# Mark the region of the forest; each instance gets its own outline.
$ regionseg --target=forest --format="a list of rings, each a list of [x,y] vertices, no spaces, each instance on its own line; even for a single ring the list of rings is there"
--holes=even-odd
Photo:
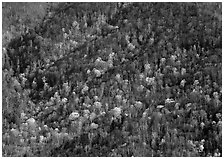
[[[7,157],[222,157],[222,3],[190,2],[185,3],[181,2],[111,2],[106,3],[63,2],[39,3],[27,2],[2,2],[2,156]]]

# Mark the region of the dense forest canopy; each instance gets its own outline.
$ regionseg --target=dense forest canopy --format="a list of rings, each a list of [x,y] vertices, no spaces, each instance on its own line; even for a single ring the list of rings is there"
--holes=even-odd
[[[3,79],[2,83],[3,143],[3,156],[124,156],[189,156],[222,156],[221,130],[222,117],[222,95],[221,91],[222,83],[222,3],[148,3],[144,2],[112,3],[71,3],[55,3],[2,3],[3,38],[2,71]]]

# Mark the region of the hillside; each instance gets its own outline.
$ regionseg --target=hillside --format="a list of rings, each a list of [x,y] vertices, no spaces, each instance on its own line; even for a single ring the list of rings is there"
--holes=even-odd
[[[3,146],[2,150],[3,156],[54,157],[52,156],[65,157],[79,156],[92,157],[100,156],[105,157],[129,157],[133,156],[142,157],[162,156],[189,157],[222,156],[222,59],[222,3],[3,3],[3,50],[2,81]]]

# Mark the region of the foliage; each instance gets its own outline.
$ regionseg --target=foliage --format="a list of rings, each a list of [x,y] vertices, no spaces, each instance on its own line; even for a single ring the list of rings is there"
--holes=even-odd
[[[221,25],[221,3],[48,3],[20,3],[24,11],[16,10],[11,3],[4,3],[3,19],[9,19],[9,25],[23,29],[4,31],[3,64],[3,156],[121,156],[221,156],[222,152],[221,141],[222,136],[221,85],[221,63],[222,38]],[[24,12],[29,13],[33,16],[22,19]],[[35,15],[41,15],[39,21],[35,23]],[[37,7],[33,14],[32,6]],[[25,20],[31,22],[22,25]],[[16,17],[20,12],[22,17]],[[38,11],[38,6],[43,9]],[[21,20],[14,22],[16,18]]]

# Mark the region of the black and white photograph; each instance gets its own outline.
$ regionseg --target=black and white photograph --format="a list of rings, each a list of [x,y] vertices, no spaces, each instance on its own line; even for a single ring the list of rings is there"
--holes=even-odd
[[[222,2],[128,2],[43,2],[12,2],[1,2],[2,16],[2,116],[2,157],[222,157]]]

